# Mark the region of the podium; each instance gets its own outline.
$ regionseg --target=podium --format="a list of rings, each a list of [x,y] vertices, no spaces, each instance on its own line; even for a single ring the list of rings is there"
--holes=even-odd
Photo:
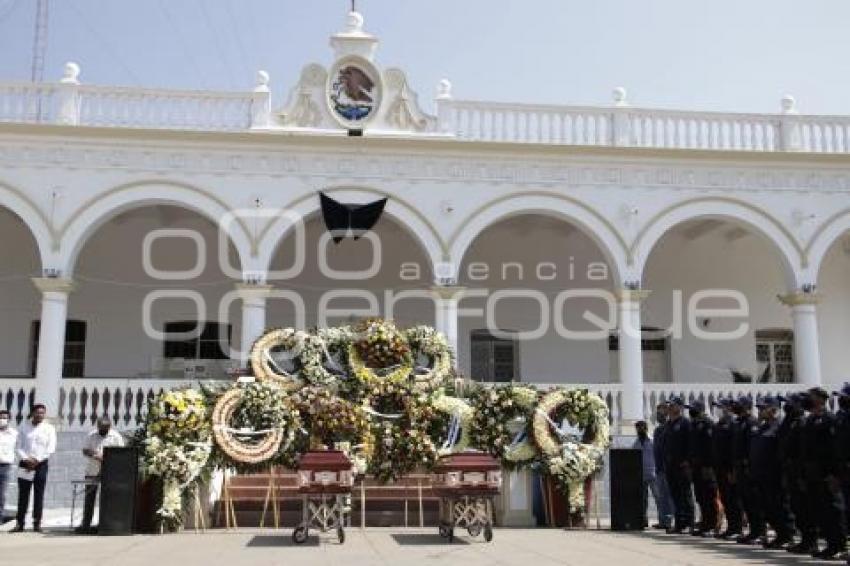
[[[137,488],[139,481],[139,451],[133,447],[108,447],[104,449],[101,473],[100,516],[98,534],[105,535],[129,535],[134,532],[137,497]]]
[[[644,521],[643,512],[643,476],[642,453],[639,449],[611,449],[610,454],[610,487],[611,529],[617,531],[642,530]]]

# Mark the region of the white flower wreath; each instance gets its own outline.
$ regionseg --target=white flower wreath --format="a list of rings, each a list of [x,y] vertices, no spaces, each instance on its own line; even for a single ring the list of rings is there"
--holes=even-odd
[[[302,367],[302,375],[310,384],[329,386],[335,385],[347,375],[347,367],[348,346],[352,342],[354,334],[349,326],[319,328],[315,333],[310,335],[305,342],[301,357]]]
[[[570,505],[575,509],[582,509],[584,505],[584,498],[581,484],[598,469],[605,451],[609,443],[609,416],[607,406],[601,398],[584,390],[555,389],[544,395],[537,407],[533,419],[533,431],[534,439],[541,452],[548,471],[560,484],[568,488]],[[567,420],[572,424],[581,424],[587,427],[592,427],[595,434],[593,440],[588,444],[567,437],[559,439],[556,435],[557,424],[552,421],[551,415],[566,408]]]
[[[533,460],[537,455],[538,450],[532,439],[526,436],[526,437],[512,444],[505,449],[505,460],[519,464]],[[538,398],[538,393],[534,388],[528,387],[512,386],[512,397],[513,402],[530,412],[533,408]]]
[[[470,427],[474,414],[473,408],[463,399],[445,395],[443,391],[439,391],[432,396],[430,404],[438,411],[453,417],[457,416],[457,430],[450,430],[449,435],[442,447],[438,449],[438,456],[443,456],[463,452],[470,446]]]
[[[406,329],[406,338],[410,346],[414,364],[420,355],[427,357],[432,365],[422,373],[414,373],[414,388],[419,391],[432,391],[442,386],[451,375],[453,364],[454,355],[445,336],[430,326],[421,325]]]
[[[216,443],[219,447],[228,457],[237,462],[256,465],[271,459],[277,454],[281,447],[284,439],[284,432],[282,428],[277,427],[264,431],[250,431],[251,435],[259,436],[260,440],[256,443],[250,443],[239,440],[240,432],[231,428],[232,419],[239,406],[245,391],[242,387],[234,387],[223,394],[217,401],[212,413],[213,435]]]
[[[250,360],[254,376],[259,380],[272,380],[278,382],[285,390],[290,391],[300,388],[304,384],[299,371],[291,373],[280,367],[270,354],[273,348],[282,347],[304,367],[312,363],[310,357],[312,353],[308,343],[310,335],[305,332],[291,328],[282,328],[268,331],[255,342],[251,351]],[[305,354],[307,359],[302,359]]]

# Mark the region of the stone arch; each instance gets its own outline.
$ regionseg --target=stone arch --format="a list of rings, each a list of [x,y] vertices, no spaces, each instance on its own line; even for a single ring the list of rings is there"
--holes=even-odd
[[[464,257],[475,239],[489,227],[505,219],[519,215],[538,214],[556,218],[575,225],[590,238],[601,250],[613,273],[615,281],[619,284],[628,273],[627,250],[626,242],[613,224],[600,213],[588,205],[570,197],[554,193],[540,192],[524,192],[520,194],[513,194],[488,202],[474,211],[459,223],[459,227],[449,239],[449,254],[457,277]]]
[[[817,281],[825,257],[835,242],[839,240],[842,236],[850,231],[850,207],[840,211],[833,215],[820,225],[811,237],[805,249],[806,256],[808,260],[808,270],[809,282],[813,283]]]
[[[659,212],[646,223],[634,240],[629,251],[634,263],[635,272],[642,278],[647,261],[660,240],[666,234],[674,227],[688,221],[700,219],[716,218],[728,220],[746,226],[768,243],[777,252],[787,287],[793,289],[799,286],[800,267],[805,265],[805,253],[790,231],[775,218],[751,203],[731,198],[707,197],[687,200],[672,205]]]
[[[133,209],[160,204],[170,205],[193,211],[210,220],[225,234],[236,249],[243,269],[250,264],[254,244],[242,219],[233,217],[230,207],[221,199],[197,187],[181,182],[153,180],[133,182],[115,187],[93,197],[75,210],[57,232],[57,238],[61,245],[60,252],[64,272],[71,275],[81,250],[90,237],[106,222],[121,213]],[[228,274],[235,277],[242,277],[240,272]]]
[[[51,258],[55,240],[55,234],[51,229],[47,218],[34,202],[20,189],[4,182],[0,181],[0,206],[14,213],[24,224],[28,229],[34,240],[39,254],[39,260],[42,268],[47,267]]]
[[[388,197],[384,213],[397,220],[399,224],[408,231],[419,244],[431,262],[430,269],[435,274],[438,265],[446,259],[447,247],[434,226],[427,218],[413,206],[397,196],[375,189],[356,187],[341,186],[322,189],[325,193],[342,202],[370,202],[381,198]],[[291,202],[283,208],[289,214],[280,216],[267,224],[258,237],[259,244],[256,264],[262,269],[270,269],[273,256],[280,245],[292,229],[295,220],[305,221],[321,211],[317,193],[310,193]]]

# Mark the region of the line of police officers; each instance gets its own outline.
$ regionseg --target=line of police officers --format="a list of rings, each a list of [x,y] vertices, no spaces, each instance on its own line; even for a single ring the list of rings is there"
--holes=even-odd
[[[848,505],[850,501],[850,384],[845,384],[838,396],[839,411],[834,414],[828,408],[829,394],[821,387],[783,397],[766,396],[757,401],[758,417],[752,416],[752,398],[723,399],[711,404],[721,412],[716,423],[706,414],[704,403],[696,401],[687,406],[681,398],[672,399],[657,408],[659,428],[654,435],[656,453],[663,457],[663,471],[673,502],[674,522],[666,532],[734,539],[741,544],[760,544],[769,549],[784,548],[790,552],[828,559],[836,558],[847,550]],[[694,498],[699,509],[701,519],[696,524]],[[826,546],[820,549],[818,539],[825,539]],[[768,539],[768,527],[776,534]],[[725,530],[721,526],[725,514]]]

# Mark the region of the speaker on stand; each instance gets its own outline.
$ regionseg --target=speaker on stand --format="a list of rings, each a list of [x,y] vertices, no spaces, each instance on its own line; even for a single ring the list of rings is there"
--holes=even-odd
[[[643,526],[643,478],[642,451],[638,449],[611,449],[610,454],[610,488],[611,530],[620,531],[641,530]]]
[[[137,490],[139,478],[139,451],[133,447],[109,447],[104,449],[101,473],[100,514],[98,533],[104,535],[131,535],[134,531],[134,520],[137,498]]]

